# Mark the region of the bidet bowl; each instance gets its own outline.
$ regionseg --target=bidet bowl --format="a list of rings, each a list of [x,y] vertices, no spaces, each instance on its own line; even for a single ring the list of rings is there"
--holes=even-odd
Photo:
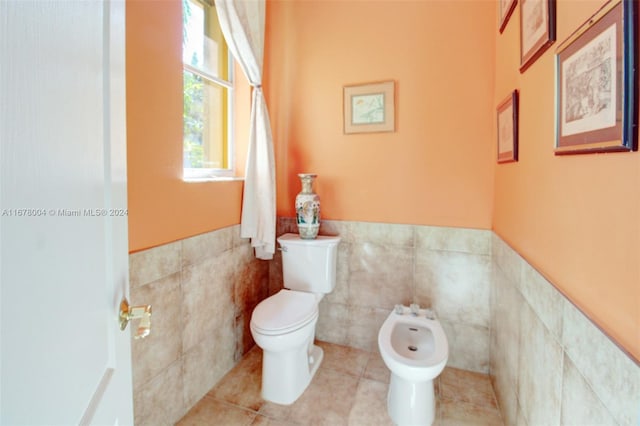
[[[402,306],[400,310],[391,312],[379,331],[378,338],[379,349],[384,362],[391,372],[387,402],[388,414],[397,426],[430,426],[434,421],[436,412],[433,379],[439,375],[445,367],[448,357],[448,343],[440,322],[435,319],[427,318],[427,310],[420,310],[416,316],[412,315]]]
[[[431,380],[438,376],[444,368],[448,359],[448,342],[439,321],[422,316],[400,315],[392,312],[379,331],[378,341],[380,352],[383,360],[391,372],[406,380],[415,382]]]

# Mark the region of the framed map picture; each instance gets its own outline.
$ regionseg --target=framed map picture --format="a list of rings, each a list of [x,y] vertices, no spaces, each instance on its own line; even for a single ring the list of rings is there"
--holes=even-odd
[[[556,141],[555,154],[561,154],[637,150],[637,111],[638,105],[637,82],[637,59],[633,19],[635,15],[632,10],[636,2],[626,1],[614,1],[604,6],[571,36],[558,47],[556,58]]]
[[[520,31],[521,35],[520,40],[521,61],[520,72],[522,73],[530,66],[547,50],[550,45],[554,43],[556,36],[556,4],[555,0],[520,0]]]
[[[514,162],[518,160],[518,91],[514,90],[511,94],[500,103],[497,108],[497,134],[498,138],[497,145],[497,163]]]
[[[374,132],[391,132],[395,131],[395,101],[394,97],[395,93],[395,81],[386,81],[384,82],[345,86],[343,90],[344,116],[344,134]]]
[[[508,22],[510,17],[515,9],[518,0],[499,0],[499,31],[501,34],[504,30]]]

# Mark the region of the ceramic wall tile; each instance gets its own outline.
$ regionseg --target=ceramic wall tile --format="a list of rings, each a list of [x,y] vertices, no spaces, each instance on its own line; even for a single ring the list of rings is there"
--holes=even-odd
[[[349,259],[349,304],[360,306],[391,309],[397,303],[407,303],[413,299],[413,265],[414,257],[412,248],[386,246],[367,243],[361,244],[352,244]]]
[[[640,367],[623,352],[549,282],[496,235],[492,238],[491,341],[491,373],[497,397],[508,424],[606,424],[637,425],[640,419]],[[514,324],[519,324],[519,335],[514,335]],[[518,355],[518,361],[514,366],[513,353]],[[514,394],[519,400],[514,404]]]
[[[145,385],[149,380],[180,358],[182,351],[182,334],[181,307],[180,274],[176,273],[152,283],[131,289],[130,299],[131,305],[151,304],[153,311],[151,322],[151,332],[149,336],[143,339],[132,339],[132,359],[134,363],[133,376],[134,392],[144,391]],[[132,335],[136,332],[138,322],[134,322],[128,326]]]
[[[286,233],[298,233],[297,225],[296,223],[296,219],[291,217],[278,217],[276,225],[276,237]],[[321,231],[324,221],[321,220]]]
[[[491,376],[491,380],[494,391],[496,395],[496,399],[501,413],[504,420],[504,425],[514,425],[518,424],[517,420],[518,416],[518,400],[515,388],[508,383],[505,375],[497,374],[496,375],[492,369]]]
[[[391,311],[389,310],[370,307],[350,306],[348,312],[349,312],[348,327],[348,334],[347,334],[349,345],[355,348],[371,351],[377,350],[378,347],[377,342],[379,329]]]
[[[233,227],[228,227],[214,232],[210,232],[206,233],[182,240],[182,257],[183,265],[188,265],[196,263],[204,258],[213,257],[225,251],[230,250],[233,246],[234,240],[234,236],[236,229]]]
[[[351,231],[351,226],[352,222],[342,221],[327,221],[321,220],[319,235],[340,236],[341,238],[341,243],[346,243],[355,242],[356,238]],[[293,231],[291,227],[289,232],[298,233],[295,223],[295,219],[293,219]]]
[[[339,243],[337,254],[336,279],[336,284],[334,290],[328,294],[324,298],[333,303],[339,303],[344,304],[348,303],[349,295],[349,281],[350,275],[349,264],[350,260],[351,244],[342,242]]]
[[[244,245],[249,245],[250,247],[250,239],[248,238],[242,238],[241,235],[240,230],[241,232],[241,227],[238,223],[237,225],[230,226],[224,229],[228,229],[232,236],[232,247],[236,247]]]
[[[319,306],[319,315],[316,327],[316,338],[323,341],[345,345],[349,345],[349,306],[345,304],[332,303],[327,300],[323,299]]]
[[[199,341],[192,347],[184,353],[183,360],[183,378],[184,382],[183,391],[185,403],[190,408],[209,391],[215,383],[215,376],[213,373],[213,356],[215,349],[213,336]]]
[[[368,243],[385,246],[403,247],[410,248],[414,247],[414,226],[410,225],[396,224],[371,223],[367,222],[351,222],[348,231],[350,233],[348,237],[350,242],[355,242]]]
[[[469,324],[449,322],[441,319],[441,323],[446,334],[449,345],[449,358],[447,366],[460,369],[487,374],[489,370],[489,329],[486,327]]]
[[[269,292],[269,262],[256,260],[248,240],[239,237],[239,225],[227,228],[130,255],[132,299],[153,304],[152,335],[139,344],[134,342],[133,370],[136,391],[135,408],[137,424],[172,424],[183,415],[185,411],[218,381],[253,343],[248,326],[252,310]],[[154,388],[158,382],[166,387],[149,396],[145,396],[149,387]],[[179,402],[178,415],[170,415],[166,412]],[[180,381],[171,379],[177,370]]]
[[[522,270],[526,262],[506,243],[498,236],[494,234],[492,238],[492,257],[493,265],[501,269],[504,273],[507,280],[518,288],[520,288],[520,281],[522,277]]]
[[[219,327],[212,331],[211,335],[206,337],[184,354],[183,361],[184,389],[184,399],[187,407],[191,407],[217,383],[226,373],[232,369],[236,362],[235,357],[235,337],[232,325],[228,323],[221,323]]]
[[[489,323],[490,269],[490,257],[485,255],[479,255],[455,252],[428,250],[416,253],[415,280],[415,301],[423,306],[429,306],[434,309],[440,318],[453,322],[478,325],[488,327]]]
[[[559,424],[560,416],[563,353],[561,347],[551,335],[532,309],[525,303],[521,312],[520,326],[521,324],[520,336],[518,393],[520,405],[529,424],[538,425]]]
[[[182,365],[182,361],[180,360],[175,362],[162,371],[146,384],[143,390],[135,392],[134,397],[134,425],[149,426],[171,426],[182,417],[189,407],[184,402],[182,391],[183,386]]]
[[[231,256],[231,252],[225,252],[220,256],[209,258],[196,264],[184,267],[182,284],[183,292],[183,352],[187,351],[201,341],[216,328],[219,323],[220,319],[227,320],[234,317],[233,292],[232,282],[233,274]]]
[[[519,291],[508,282],[504,274],[497,273],[494,277],[493,285],[496,299],[492,305],[491,344],[491,374],[499,376],[502,382],[507,384],[515,390],[518,384],[518,376],[521,370],[519,363],[519,346],[521,330],[521,314],[525,301]],[[502,349],[509,348],[509,350]]]
[[[514,423],[518,426],[527,426],[529,425],[525,417],[524,416],[523,411],[520,406],[516,407],[518,408],[516,419],[516,423]]]
[[[245,252],[242,256],[234,255],[234,257],[240,260],[238,266],[233,275],[234,289],[234,297],[236,338],[236,359],[240,359],[241,356],[254,346],[254,342],[250,330],[250,322],[252,313],[257,304],[269,296],[269,262],[258,260],[254,260]],[[236,252],[240,249],[237,248],[232,251]]]
[[[570,358],[565,355],[564,362],[563,388],[562,403],[561,424],[566,425],[612,425],[617,424],[612,415],[596,395],[588,384],[573,364]]]
[[[521,289],[523,295],[536,314],[549,330],[554,338],[560,343],[561,338],[562,328],[563,296],[556,290],[554,286],[541,275],[529,264],[524,264],[522,270]]]
[[[416,226],[416,248],[418,251],[425,250],[437,250],[452,251],[485,255],[491,255],[491,231],[484,230],[444,227],[424,226]]]
[[[636,425],[640,420],[640,368],[571,303],[564,300],[563,342],[567,355],[585,378],[595,392],[614,416],[617,422],[624,425]]]
[[[268,262],[269,266],[269,279],[268,294],[271,295],[276,294],[279,290],[283,288],[282,256],[280,251],[276,251],[272,260]]]
[[[152,282],[180,271],[181,267],[181,242],[172,243],[131,254],[129,257],[129,264],[130,284],[132,288]]]

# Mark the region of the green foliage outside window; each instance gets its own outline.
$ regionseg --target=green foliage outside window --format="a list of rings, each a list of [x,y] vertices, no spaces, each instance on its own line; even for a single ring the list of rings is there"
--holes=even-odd
[[[203,141],[204,121],[204,85],[202,78],[188,71],[184,71],[184,103],[183,107],[184,139],[184,167],[189,167],[196,168],[203,167],[204,157]]]

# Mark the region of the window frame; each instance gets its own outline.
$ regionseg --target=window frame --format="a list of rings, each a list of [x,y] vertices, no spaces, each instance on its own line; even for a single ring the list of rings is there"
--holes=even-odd
[[[227,46],[227,68],[228,81],[215,76],[202,69],[187,63],[182,58],[182,65],[183,73],[187,71],[227,90],[227,136],[226,140],[227,164],[228,168],[190,168],[184,167],[184,132],[183,134],[181,151],[182,155],[181,161],[183,164],[183,181],[192,181],[215,180],[218,178],[224,178],[235,177],[236,168],[235,165],[235,115],[235,77],[234,73],[235,65],[235,61],[226,41],[223,36],[224,41]],[[215,5],[208,5],[206,1],[198,0],[184,0],[199,3],[205,7],[215,7]],[[183,82],[182,97],[184,101],[184,84]],[[184,114],[183,116],[183,133],[184,131]]]

